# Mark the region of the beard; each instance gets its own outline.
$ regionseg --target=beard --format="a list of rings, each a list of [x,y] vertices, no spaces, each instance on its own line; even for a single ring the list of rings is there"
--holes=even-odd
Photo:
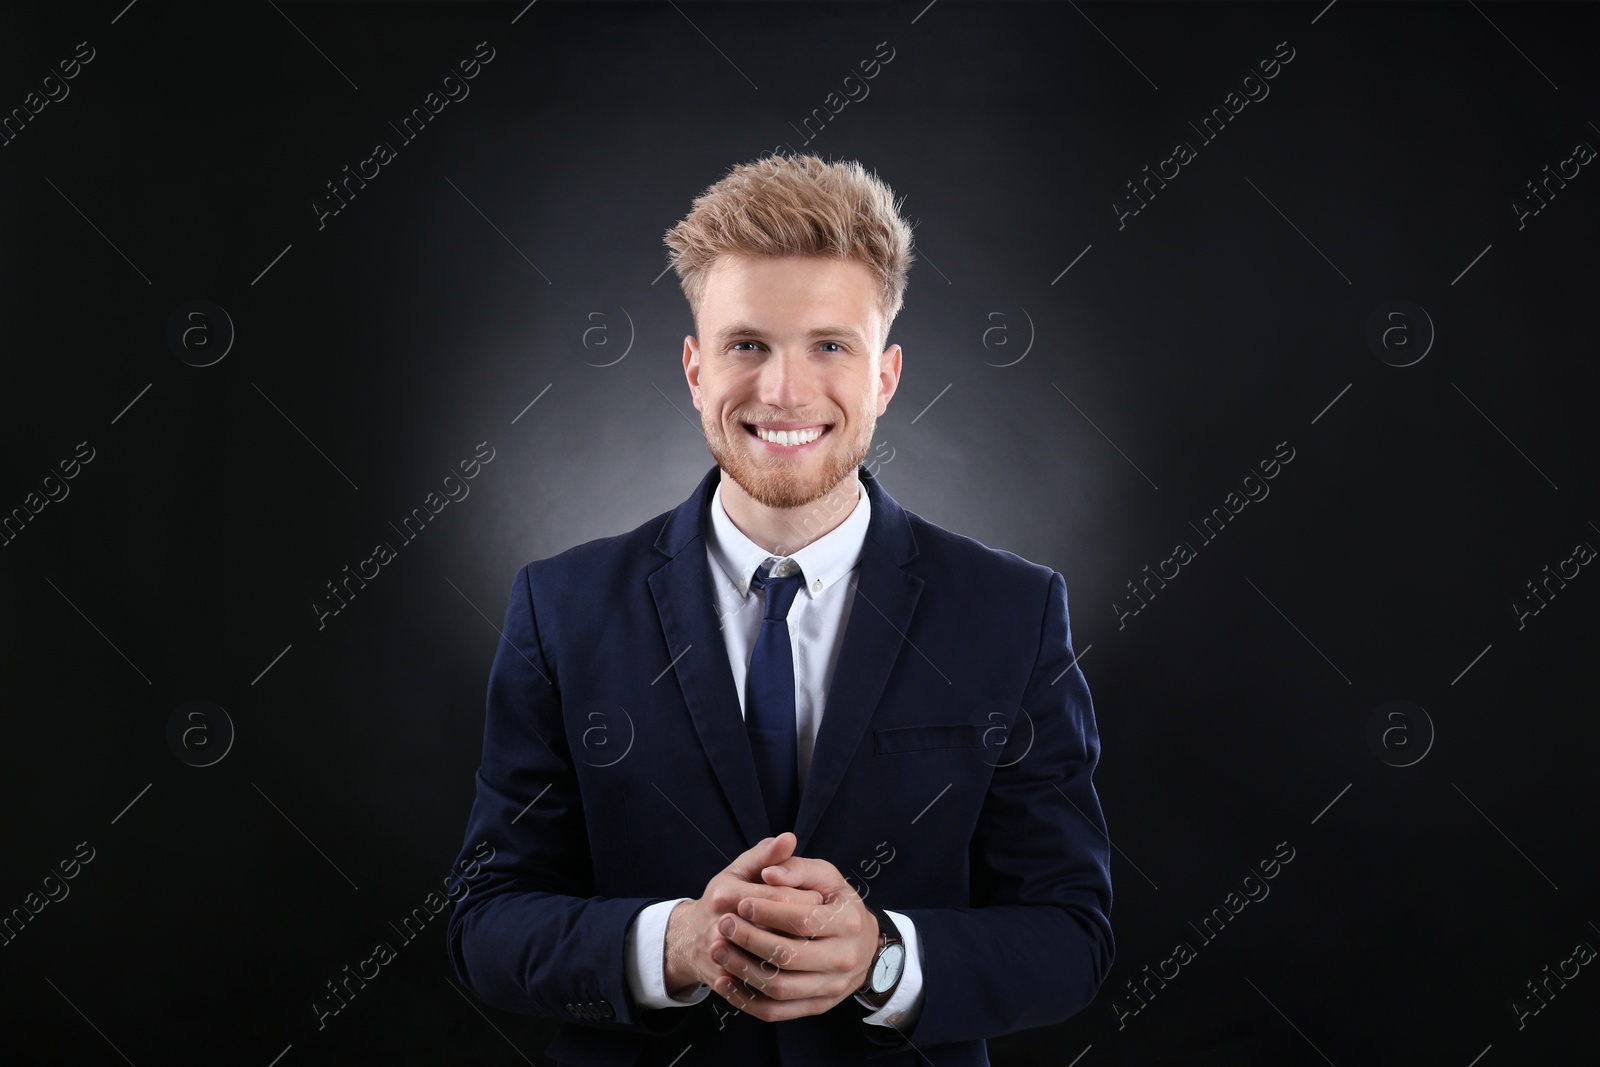
[[[832,443],[821,454],[820,467],[804,470],[792,460],[770,459],[757,453],[750,443],[753,439],[744,429],[741,420],[735,420],[737,438],[731,441],[713,412],[702,410],[702,427],[709,449],[721,469],[729,474],[746,494],[764,506],[777,509],[793,509],[808,506],[831,492],[861,464],[870,450],[875,424],[874,412],[869,407],[854,420],[858,430],[853,438],[834,441],[839,423],[835,422],[823,440]]]

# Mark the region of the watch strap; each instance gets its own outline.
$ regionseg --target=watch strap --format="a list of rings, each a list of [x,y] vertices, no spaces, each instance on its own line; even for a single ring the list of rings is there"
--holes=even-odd
[[[867,909],[877,920],[881,936],[886,938],[886,943],[890,941],[903,943],[904,939],[892,917],[881,909],[867,904]]]

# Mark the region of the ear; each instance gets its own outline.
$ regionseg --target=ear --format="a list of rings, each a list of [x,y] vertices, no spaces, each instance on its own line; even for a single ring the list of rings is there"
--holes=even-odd
[[[888,346],[879,357],[877,415],[881,417],[897,388],[902,366],[902,350],[898,344]]]
[[[701,410],[699,379],[700,365],[697,339],[692,335],[686,335],[684,340],[683,363],[687,381],[690,388],[694,406],[697,410]]]

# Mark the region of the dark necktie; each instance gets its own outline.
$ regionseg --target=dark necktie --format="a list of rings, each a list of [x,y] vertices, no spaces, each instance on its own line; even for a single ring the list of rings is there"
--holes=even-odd
[[[746,679],[745,720],[773,834],[794,829],[799,803],[796,728],[796,687],[792,647],[786,619],[791,606],[805,578],[797,572],[788,576],[771,576],[771,562],[758,569],[750,586],[765,593],[765,613]]]

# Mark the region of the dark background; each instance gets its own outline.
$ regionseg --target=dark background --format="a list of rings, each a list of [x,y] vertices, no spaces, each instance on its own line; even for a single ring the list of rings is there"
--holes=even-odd
[[[538,1063],[553,1023],[477,1007],[448,974],[442,915],[409,945],[391,930],[451,869],[472,797],[487,674],[512,577],[521,563],[635,526],[681,502],[711,464],[679,364],[690,319],[660,237],[729,166],[781,148],[864,162],[904,197],[920,256],[892,337],[906,352],[901,389],[877,428],[879,477],[901,504],[936,523],[1061,570],[1104,745],[1097,781],[1114,843],[1116,966],[1099,1000],[1063,1026],[991,1041],[995,1064],[1541,1063],[1593,1054],[1600,976],[1587,966],[1520,1029],[1512,1004],[1582,941],[1597,946],[1594,658],[1600,578],[1585,567],[1518,628],[1525,584],[1600,537],[1594,466],[1595,163],[1517,227],[1526,182],[1599,139],[1593,4],[698,4],[167,4],[115,0],[0,13],[0,109],[8,113],[85,39],[96,56],[0,153],[2,515],[12,513],[86,440],[95,457],[0,550],[4,832],[0,910],[10,913],[83,841],[95,857],[1,952],[0,1047],[29,1064]],[[223,307],[237,334],[220,363],[192,367],[167,340],[169,318],[191,299]],[[496,456],[414,544],[398,547],[397,523],[485,440]],[[495,57],[411,144],[390,129],[483,40]],[[320,1032],[309,1001],[382,939],[400,955]],[[1284,40],[1294,58],[1210,145],[1190,130]],[[1295,457],[1210,545],[1190,531],[1282,441]],[[1212,944],[1191,929],[1283,841],[1295,856]],[[320,630],[311,603],[383,539],[400,555]],[[398,157],[320,229],[310,204],[381,139]],[[1199,155],[1120,230],[1112,205],[1181,138]],[[886,41],[894,53],[862,98],[807,134],[796,127]],[[1116,604],[1183,539],[1198,556],[1120,629]],[[1199,952],[1136,1016],[1124,987],[1182,940]],[[168,743],[168,720],[191,699],[222,707],[237,736],[212,766],[228,729],[215,712],[187,747]],[[1394,299],[1426,309],[1402,320],[1389,349],[1367,343],[1372,315]]]

